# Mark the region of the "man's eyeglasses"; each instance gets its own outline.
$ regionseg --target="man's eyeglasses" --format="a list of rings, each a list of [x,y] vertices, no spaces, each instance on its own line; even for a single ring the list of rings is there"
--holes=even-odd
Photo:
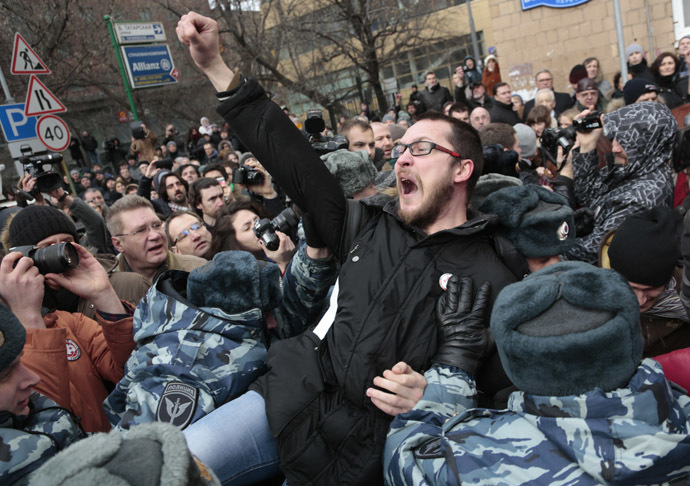
[[[191,226],[187,229],[182,231],[179,233],[174,241],[174,244],[176,244],[181,241],[182,241],[190,235],[190,232],[196,232],[200,230],[203,226],[203,223],[199,222],[197,222]]]
[[[391,151],[391,157],[395,159],[399,158],[409,148],[412,156],[422,156],[430,154],[432,150],[436,149],[457,158],[461,158],[460,154],[456,152],[429,141],[417,141],[409,144],[403,144],[399,143],[394,146]]]
[[[131,236],[135,238],[139,238],[144,237],[151,231],[158,232],[162,231],[163,224],[159,222],[156,222],[134,231],[130,233],[117,234],[112,236],[118,237]]]

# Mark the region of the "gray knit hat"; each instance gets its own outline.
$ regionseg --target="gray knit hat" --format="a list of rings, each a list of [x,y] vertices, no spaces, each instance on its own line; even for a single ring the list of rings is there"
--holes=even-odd
[[[530,158],[537,154],[537,139],[535,131],[527,125],[520,123],[513,126],[516,132],[521,152],[522,158]]]
[[[14,314],[4,304],[0,303],[0,371],[6,369],[21,353],[25,344],[26,334],[25,329]]]
[[[239,159],[239,164],[242,165],[248,160],[252,158],[256,159],[256,157],[250,152],[246,152],[242,154]]]
[[[93,485],[106,486],[162,485],[171,486],[203,486],[220,485],[219,481],[211,469],[195,459],[189,450],[182,432],[176,427],[166,423],[155,422],[136,426],[129,430],[126,436],[120,431],[114,430],[109,433],[99,433],[75,443],[46,462],[32,477],[30,485],[43,486],[89,486]]]
[[[578,395],[598,388],[606,392],[625,386],[642,360],[643,341],[639,319],[639,306],[634,293],[623,277],[615,271],[601,269],[585,263],[572,261],[552,265],[530,275],[523,280],[505,287],[495,301],[491,318],[491,329],[506,374],[519,389],[533,395],[552,396]]]
[[[500,218],[501,230],[523,256],[536,258],[555,256],[567,252],[575,242],[575,228],[574,213],[564,197],[537,185],[530,184],[501,189],[487,196],[479,207],[480,212],[494,214]]]
[[[637,43],[632,43],[634,44],[629,45],[626,50],[626,58],[627,58],[633,53],[638,52],[644,55],[644,50],[641,45]]]
[[[229,314],[237,314],[257,308],[267,312],[278,306],[282,298],[282,293],[280,287],[280,270],[276,264],[258,260],[248,252],[240,251],[227,251],[216,254],[211,262],[195,269],[189,274],[187,285],[187,298],[195,305],[199,307],[210,307],[219,308]]]
[[[347,198],[351,198],[356,193],[364,189],[372,183],[377,176],[377,172],[366,151],[349,151],[345,149],[341,149],[321,156],[328,169],[336,178]]]

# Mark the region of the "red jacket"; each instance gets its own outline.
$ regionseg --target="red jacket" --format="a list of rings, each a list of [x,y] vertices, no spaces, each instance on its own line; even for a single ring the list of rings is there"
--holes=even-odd
[[[85,432],[98,432],[107,431],[111,428],[103,410],[102,403],[109,393],[104,380],[115,384],[123,377],[125,364],[135,345],[132,334],[132,317],[113,322],[104,320],[97,315],[98,323],[82,314],[57,311],[43,316],[47,329],[26,329],[27,334],[22,363],[40,376],[41,382],[34,389],[57,402],[60,406],[70,409],[81,418]]]

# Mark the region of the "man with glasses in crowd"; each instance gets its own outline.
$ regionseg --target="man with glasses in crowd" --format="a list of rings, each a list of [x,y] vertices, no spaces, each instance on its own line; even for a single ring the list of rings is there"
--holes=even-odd
[[[169,249],[162,223],[154,211],[151,202],[142,197],[134,195],[128,195],[117,201],[110,209],[107,220],[107,225],[112,237],[113,246],[120,253],[118,257],[119,261],[115,271],[131,271],[140,274],[151,284],[164,271],[168,269],[184,270],[188,272],[203,264],[207,261],[194,255],[173,254]]]
[[[184,430],[190,449],[221,477],[255,481],[279,472],[278,461],[290,484],[380,484],[382,480],[382,450],[389,424],[394,415],[409,410],[420,398],[426,383],[419,371],[428,369],[438,346],[435,307],[448,275],[460,272],[479,284],[486,280],[492,282],[492,297],[515,278],[496,254],[490,242],[490,218],[470,212],[466,204],[481,173],[481,144],[477,132],[466,124],[438,113],[425,114],[409,129],[393,152],[399,197],[384,203],[346,200],[340,186],[279,106],[271,102],[257,82],[232,71],[222,60],[218,47],[218,25],[211,19],[193,13],[183,16],[177,27],[178,39],[189,47],[193,60],[212,82],[221,103],[217,110],[311,222],[304,230],[330,250],[342,266],[331,299],[331,306],[315,329],[271,347],[268,358],[269,371],[244,394]],[[239,433],[233,429],[238,422],[249,429]],[[488,349],[476,349],[477,354],[489,353]],[[255,438],[252,444],[245,444],[248,436]]]
[[[193,255],[202,258],[206,258],[211,246],[211,234],[202,220],[197,214],[190,211],[177,211],[168,218],[165,224],[165,231],[171,251],[176,254],[183,255]]]
[[[574,99],[566,93],[556,92],[553,87],[553,75],[549,70],[545,69],[538,71],[535,78],[537,90],[546,89],[552,90],[554,92],[556,105],[554,109],[556,113],[562,113],[574,105]],[[523,112],[523,122],[525,122],[529,112],[535,105],[535,99],[532,99],[525,104]]]

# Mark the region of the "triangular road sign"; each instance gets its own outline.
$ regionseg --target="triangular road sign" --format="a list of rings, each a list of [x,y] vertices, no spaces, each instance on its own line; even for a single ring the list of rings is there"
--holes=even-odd
[[[34,116],[52,113],[66,112],[67,110],[63,104],[56,97],[36,76],[32,75],[30,79],[29,86],[27,92],[27,100],[25,106],[24,112],[26,116]]]
[[[15,75],[26,74],[51,74],[50,70],[19,33],[15,33],[11,70],[11,74]]]

